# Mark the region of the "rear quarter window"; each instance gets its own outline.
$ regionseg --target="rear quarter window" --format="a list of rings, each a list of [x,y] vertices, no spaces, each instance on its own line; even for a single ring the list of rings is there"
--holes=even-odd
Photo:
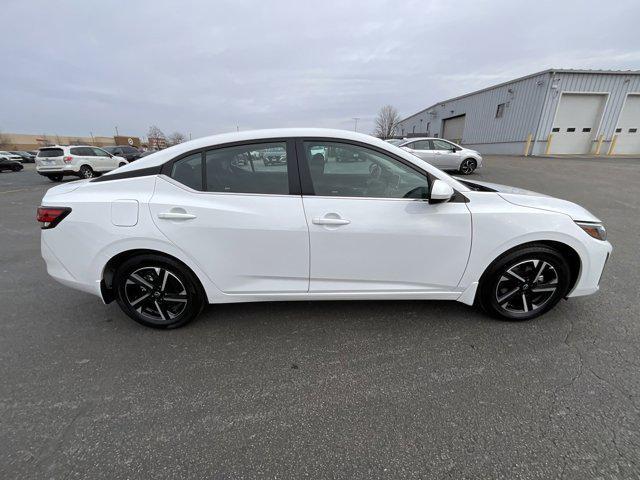
[[[41,149],[38,154],[38,157],[45,158],[52,157],[56,157],[63,156],[63,150],[58,148],[52,148],[48,149]]]

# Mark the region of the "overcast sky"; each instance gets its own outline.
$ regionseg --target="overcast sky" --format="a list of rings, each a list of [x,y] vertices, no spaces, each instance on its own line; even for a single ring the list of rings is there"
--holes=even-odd
[[[67,1],[0,0],[1,35],[0,102],[0,132],[72,135],[113,135],[115,125],[123,134],[144,136],[153,123],[167,133],[180,131],[195,137],[233,130],[287,126],[316,126],[353,129],[355,116],[360,118],[359,131],[371,133],[376,112],[384,104],[393,104],[404,117],[438,101],[523,75],[550,68],[640,69],[640,42],[638,38],[639,0],[591,1],[478,1],[331,0],[267,1],[164,1],[156,0],[110,1],[89,0]]]

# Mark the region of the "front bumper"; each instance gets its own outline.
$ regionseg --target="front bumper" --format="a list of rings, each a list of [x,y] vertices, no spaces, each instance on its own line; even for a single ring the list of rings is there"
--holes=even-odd
[[[601,278],[606,264],[612,251],[612,245],[607,241],[594,240],[589,244],[588,258],[581,258],[582,262],[580,275],[573,290],[566,297],[574,297],[588,295],[592,294],[598,291]]]

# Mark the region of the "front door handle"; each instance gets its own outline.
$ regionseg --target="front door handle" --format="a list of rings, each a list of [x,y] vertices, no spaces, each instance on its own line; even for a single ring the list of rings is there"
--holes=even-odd
[[[320,225],[346,225],[352,223],[348,220],[340,218],[331,218],[323,217],[325,218],[316,217],[312,220],[313,224]]]
[[[184,220],[195,219],[196,215],[191,214],[187,213],[171,212],[160,212],[162,213],[158,213],[158,218],[162,219],[177,220]]]

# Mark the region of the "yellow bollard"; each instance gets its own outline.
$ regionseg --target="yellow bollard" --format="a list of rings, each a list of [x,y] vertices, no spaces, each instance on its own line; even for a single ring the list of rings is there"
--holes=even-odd
[[[553,138],[553,134],[549,134],[548,136],[547,143],[545,150],[545,155],[549,155],[550,150],[551,146],[552,138]]]
[[[532,139],[532,135],[530,132],[527,137],[524,152],[524,156],[528,156],[529,155],[529,151],[531,144]]]
[[[602,133],[598,138],[596,146],[595,155],[600,155],[601,149],[602,144],[604,139],[604,135]]]
[[[613,155],[617,141],[618,136],[616,135],[614,135],[611,142],[607,155]]]

